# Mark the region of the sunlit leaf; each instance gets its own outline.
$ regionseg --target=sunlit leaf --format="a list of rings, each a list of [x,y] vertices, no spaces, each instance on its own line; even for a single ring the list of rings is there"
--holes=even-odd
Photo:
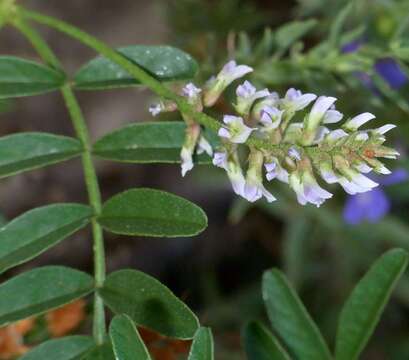
[[[79,141],[70,137],[60,136],[44,133],[20,133],[1,137],[0,140],[0,178],[6,177],[18,173],[56,163],[72,158],[82,153],[83,149]]]
[[[126,315],[116,315],[113,319],[110,325],[109,330],[110,337],[113,345],[113,350],[115,354],[116,360],[131,360],[135,359],[142,360],[150,360],[151,358],[146,347],[135,326],[130,318]]]
[[[357,359],[368,341],[376,326],[393,289],[406,267],[408,262],[408,253],[401,249],[393,249],[386,253],[376,261],[365,275],[356,286],[345,304],[341,313],[337,334],[336,347],[336,360],[352,360]]]
[[[151,189],[139,188],[141,189],[132,189],[114,196],[103,205],[102,213],[98,218],[98,222],[107,230],[114,233],[128,235],[155,236],[171,237],[188,236],[196,235],[205,229],[207,225],[207,218],[205,213],[196,205],[178,196],[162,191]]]
[[[0,325],[5,325],[12,322],[45,312],[47,310],[61,306],[73,300],[84,296],[92,291],[94,286],[93,278],[89,275],[80,271],[60,266],[46,266],[23,273],[5,282],[0,285]]]
[[[196,61],[188,54],[178,49],[168,46],[150,46],[136,45],[117,49],[117,51],[143,68],[148,72],[159,80],[164,81],[186,80],[192,78],[195,74],[198,68]],[[120,66],[104,57],[99,56],[83,66],[75,76],[75,86],[79,89],[88,90],[92,90],[123,87],[137,85],[140,83]]]
[[[99,291],[104,301],[113,312],[117,314],[126,314],[139,326],[144,326],[166,336],[183,339],[192,339],[199,326],[198,320],[191,310],[166,287],[157,280],[148,275],[138,271],[132,270],[121,270],[108,275],[103,287]]]
[[[65,75],[44,65],[31,61],[11,56],[0,56],[0,99],[35,95],[45,93],[60,88],[63,84],[65,80]]]
[[[33,258],[59,242],[68,236],[86,225],[90,220],[93,214],[92,209],[88,206],[77,204],[55,204],[34,209],[25,213],[8,223],[0,229],[0,273],[13,266],[20,264]]]

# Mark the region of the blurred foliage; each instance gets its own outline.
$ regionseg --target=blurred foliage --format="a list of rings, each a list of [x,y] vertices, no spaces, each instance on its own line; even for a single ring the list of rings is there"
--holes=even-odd
[[[404,76],[409,77],[409,0],[333,0],[330,6],[326,0],[299,0],[284,7],[276,2],[269,7],[267,2],[185,0],[166,4],[167,16],[174,32],[176,42],[199,60],[201,65],[200,81],[205,80],[230,58],[254,67],[251,80],[259,86],[283,93],[288,87],[296,87],[304,91],[338,97],[337,108],[344,112],[356,113],[367,111],[375,113],[378,119],[399,125],[393,141],[400,149],[402,156],[397,166],[409,169],[407,155],[409,140],[409,82],[396,88],[375,69],[379,60],[393,59]],[[343,223],[342,210],[346,195],[334,188],[337,197],[323,208],[301,207],[296,203],[294,195],[275,181],[271,189],[280,201],[270,204],[262,202],[252,205],[240,199],[234,200],[229,217],[232,224],[249,220],[255,213],[270,218],[270,247],[279,247],[279,257],[260,240],[260,248],[269,251],[270,262],[280,266],[300,293],[303,300],[329,341],[333,343],[336,327],[336,315],[340,309],[342,301],[375,258],[387,248],[398,246],[409,249],[409,224],[408,219],[409,189],[407,181],[385,190],[393,205],[390,214],[377,223],[364,223],[354,226]],[[395,300],[388,306],[382,323],[363,358],[368,359],[407,359],[409,352],[407,344],[409,329],[406,320],[409,308],[409,276],[404,277],[394,294]],[[230,329],[252,318],[264,318],[262,302],[257,293],[258,282],[243,287],[226,297],[220,294],[210,303],[206,314],[216,333],[218,329]],[[214,171],[205,170],[196,176],[199,181],[225,186]],[[252,272],[254,254],[249,253],[247,259],[243,260],[243,272]],[[222,103],[221,110],[227,112]]]

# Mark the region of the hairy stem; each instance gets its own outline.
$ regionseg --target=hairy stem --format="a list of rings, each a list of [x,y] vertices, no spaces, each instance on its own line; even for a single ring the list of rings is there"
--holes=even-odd
[[[82,143],[84,150],[82,157],[82,164],[86,186],[90,203],[97,216],[101,211],[101,199],[99,186],[91,154],[91,144],[86,123],[79,105],[70,85],[66,83],[61,90],[63,97],[72,121],[77,137]],[[13,19],[13,24],[32,44],[41,57],[51,66],[62,71],[60,62],[39,34],[20,18]],[[92,227],[94,246],[94,268],[95,284],[97,288],[103,285],[105,278],[105,255],[102,229],[94,217],[92,221]],[[94,305],[94,318],[93,331],[96,342],[100,344],[103,342],[106,332],[104,307],[102,299],[95,292]]]
[[[111,48],[101,41],[79,29],[63,21],[31,11],[26,10],[19,6],[18,13],[22,16],[55,29],[64,33],[96,51],[117,64],[127,71],[131,75],[149,88],[159,96],[174,101],[177,105],[179,110],[199,123],[215,132],[221,128],[220,122],[205,113],[197,112],[194,107],[187,102],[185,98],[175,93],[152,76],[139,66]],[[273,155],[281,153],[280,145],[272,144],[267,141],[253,137],[247,140],[247,145],[262,149],[269,150]]]

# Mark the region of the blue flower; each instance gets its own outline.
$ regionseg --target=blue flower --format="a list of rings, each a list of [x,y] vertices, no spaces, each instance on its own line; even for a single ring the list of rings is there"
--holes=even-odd
[[[345,222],[351,225],[356,225],[366,220],[367,221],[373,223],[380,221],[390,211],[391,205],[390,200],[382,188],[383,186],[387,186],[399,183],[407,180],[409,176],[408,172],[404,169],[397,169],[387,176],[381,177],[377,177],[376,181],[380,183],[380,187],[376,188],[371,191],[348,196],[347,200],[344,207],[343,214]]]
[[[401,68],[397,61],[390,57],[385,57],[377,60],[373,67],[375,71],[392,89],[397,90],[404,86],[408,82],[408,78],[404,72]],[[357,52],[365,44],[365,40],[359,39],[346,44],[341,48],[341,52],[346,54],[351,53]],[[367,88],[371,89],[377,95],[379,95],[375,85],[369,75],[361,72],[357,72],[357,76]]]
[[[407,83],[408,79],[404,72],[402,70],[397,62],[392,58],[384,58],[377,61],[374,66],[375,70],[389,85],[393,89],[399,89]]]

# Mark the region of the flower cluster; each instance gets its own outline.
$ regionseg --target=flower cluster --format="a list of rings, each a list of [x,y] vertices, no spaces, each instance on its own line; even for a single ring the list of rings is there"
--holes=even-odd
[[[364,124],[375,118],[373,114],[366,112],[346,120],[341,127],[334,129],[327,127],[341,121],[344,115],[335,108],[336,98],[329,96],[320,96],[310,93],[303,94],[300,90],[290,88],[283,97],[267,89],[259,90],[247,80],[236,88],[236,100],[232,106],[234,114],[224,115],[218,134],[222,144],[213,152],[212,145],[201,135],[200,125],[191,118],[184,116],[187,126],[185,142],[181,152],[182,176],[193,167],[193,158],[194,151],[206,153],[213,157],[213,164],[225,170],[232,184],[234,192],[252,202],[264,197],[270,202],[277,200],[264,186],[264,175],[267,182],[275,179],[288,184],[295,192],[299,203],[303,205],[309,203],[319,206],[326,200],[332,197],[331,193],[321,187],[317,180],[317,175],[329,184],[339,183],[348,194],[364,193],[379,185],[364,174],[373,171],[382,175],[391,173],[378,158],[394,159],[400,154],[396,151],[383,145],[385,141],[384,134],[396,126],[388,124],[376,129],[360,129]],[[252,68],[245,65],[237,65],[235,61],[229,61],[216,77],[211,78],[202,89],[189,82],[180,92],[196,110],[200,111],[215,104],[225,89],[234,81],[251,72]],[[176,104],[163,102],[149,109],[154,116],[163,111],[172,111],[176,109]],[[239,156],[239,144],[248,144],[248,165],[245,174]],[[258,141],[247,141],[250,137]]]

